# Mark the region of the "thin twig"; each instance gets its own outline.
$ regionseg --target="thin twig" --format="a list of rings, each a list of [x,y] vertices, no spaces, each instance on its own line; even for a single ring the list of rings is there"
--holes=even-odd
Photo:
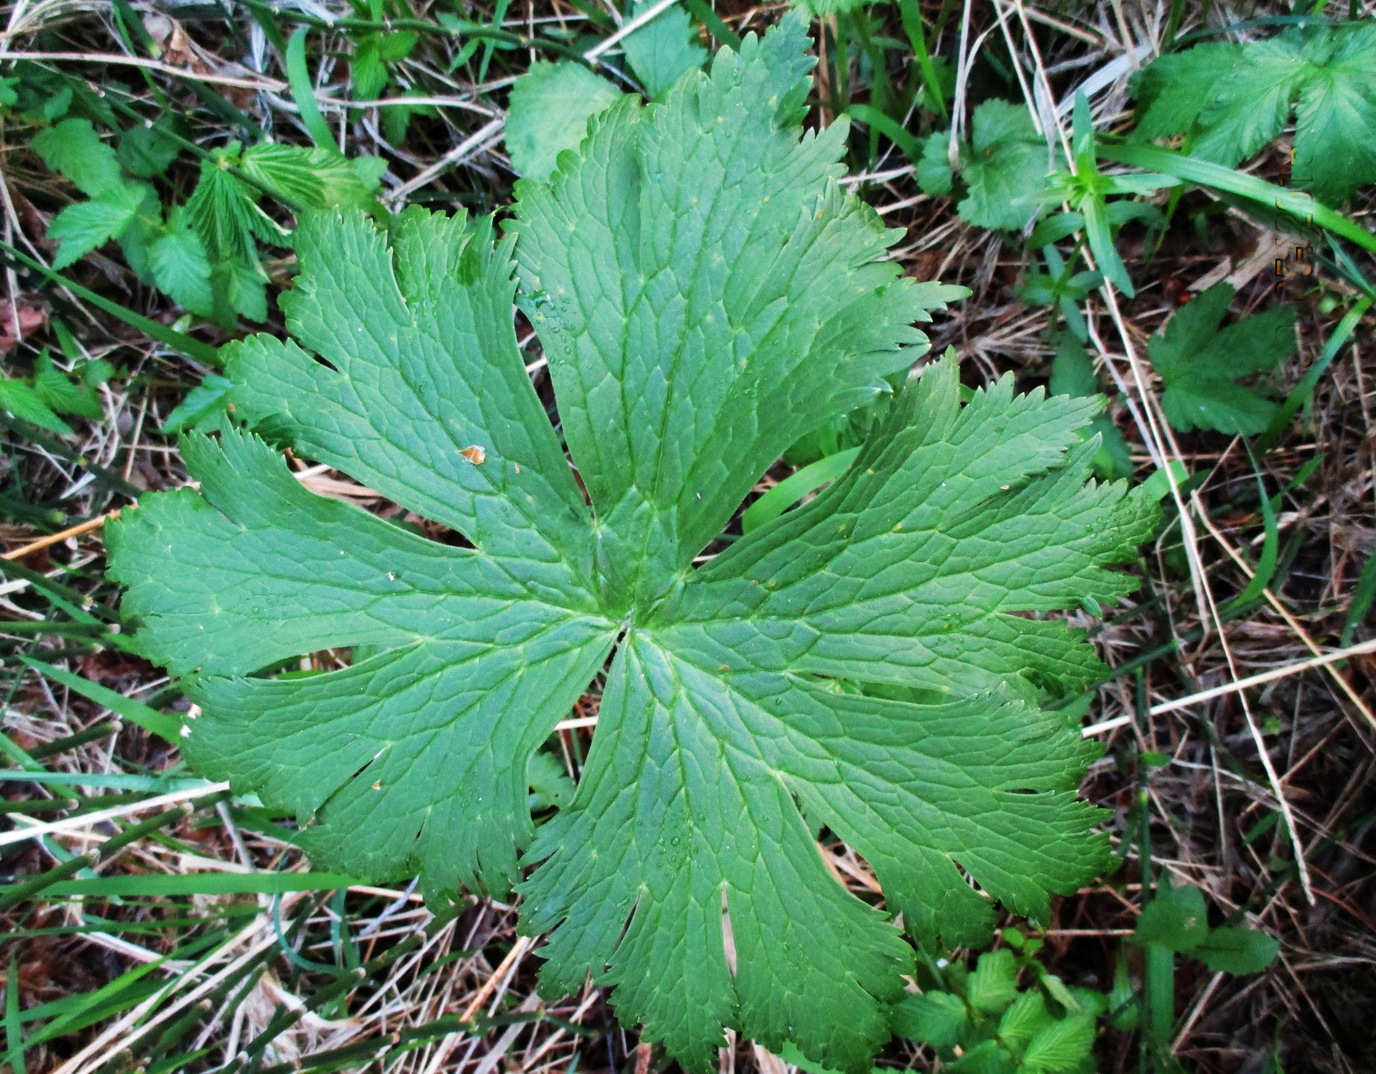
[[[107,520],[118,517],[121,512],[117,509],[105,514],[35,540],[16,549],[0,555],[1,560],[16,560],[70,538],[82,535],[103,527]]]

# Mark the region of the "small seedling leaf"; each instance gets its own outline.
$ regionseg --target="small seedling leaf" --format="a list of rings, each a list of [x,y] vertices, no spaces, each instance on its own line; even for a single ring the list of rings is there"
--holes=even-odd
[[[1051,394],[1075,397],[1097,397],[1101,391],[1092,359],[1082,344],[1072,335],[1068,333],[1063,335],[1052,363],[1048,388]],[[1124,478],[1130,476],[1133,468],[1131,454],[1121,431],[1106,414],[1096,415],[1086,435],[1099,437],[1100,445],[1094,460],[1096,471],[1107,478]]]
[[[986,1013],[996,1013],[1002,1011],[1018,997],[1018,966],[1013,952],[1006,949],[999,949],[981,955],[966,984],[966,999],[975,1010]]]
[[[959,1043],[964,1029],[969,1022],[969,1012],[964,1001],[952,993],[933,990],[925,993],[906,995],[893,1009],[893,1032],[897,1036],[940,1048],[947,1048]]]
[[[153,124],[139,124],[128,129],[121,135],[116,148],[116,157],[126,172],[139,178],[150,179],[164,174],[179,152],[179,144],[167,131],[169,124],[165,119]]]
[[[99,420],[104,414],[98,396],[91,386],[69,376],[54,365],[50,356],[45,352],[36,360],[33,385],[40,398],[53,410],[59,413],[76,415]]]
[[[203,163],[200,178],[185,207],[186,218],[199,236],[207,255],[214,261],[257,259],[254,237],[260,226],[256,218],[262,214],[258,208],[256,192],[215,159]]]
[[[1242,385],[1239,380],[1272,368],[1294,352],[1296,312],[1292,307],[1276,307],[1219,329],[1235,293],[1230,285],[1219,282],[1176,312],[1163,333],[1149,340],[1150,361],[1163,382],[1162,407],[1172,426],[1181,432],[1201,428],[1234,435],[1254,435],[1266,431],[1277,405],[1253,388]]]
[[[998,1023],[998,1037],[1006,1043],[1022,1049],[1042,1030],[1055,1022],[1042,991],[1034,989],[1020,993],[1014,1001],[1004,1012]]]
[[[699,44],[696,29],[684,8],[674,3],[623,40],[623,47],[627,60],[649,98],[659,100],[685,71],[701,67],[707,58],[707,51]],[[648,9],[654,0],[638,0],[631,12],[633,18]]]
[[[1232,927],[1219,927],[1211,930],[1206,938],[1189,952],[1191,956],[1202,961],[1213,971],[1237,974],[1249,974],[1263,971],[1272,963],[1279,952],[1279,943],[1268,934],[1250,928]]]
[[[1025,107],[1001,100],[990,100],[981,104],[972,115],[970,143],[961,145],[958,170],[967,192],[956,208],[965,221],[989,229],[1015,230],[1023,227],[1035,213],[1035,203],[1028,197],[1041,191],[1052,162],[1045,137],[1038,133]],[[951,191],[953,175],[949,159],[949,133],[937,132],[926,139],[917,170],[919,183],[926,194],[947,194]]]
[[[149,243],[149,258],[152,274],[159,289],[188,310],[201,315],[210,315],[214,307],[214,297],[211,285],[211,267],[200,238],[186,222],[184,212],[178,211],[171,216],[164,231]]]
[[[227,378],[211,373],[198,385],[192,389],[167,417],[163,425],[158,431],[162,435],[170,436],[193,430],[205,430],[216,421],[225,411],[233,385]]]
[[[547,180],[554,171],[560,153],[577,147],[586,135],[589,119],[607,108],[623,95],[614,85],[580,65],[570,61],[551,63],[541,61],[533,64],[528,72],[520,76],[512,88],[505,131],[506,145],[513,169],[520,175],[537,180]]]
[[[88,119],[68,118],[35,135],[31,144],[49,168],[63,175],[85,194],[94,198],[123,186],[125,181],[115,150],[102,140]]]
[[[1017,1074],[1018,1064],[1011,1054],[996,1040],[985,1040],[964,1053],[958,1058],[944,1065],[944,1070],[957,1074]]]
[[[20,379],[0,379],[0,409],[22,420],[59,434],[70,434],[74,431],[63,419],[59,417],[30,384]]]
[[[1089,1015],[1075,1015],[1057,1019],[1040,1029],[1028,1042],[1022,1054],[1020,1070],[1026,1074],[1071,1074],[1082,1069],[1087,1059],[1091,1057],[1096,1033],[1095,1019]]]
[[[377,181],[367,182],[361,177],[355,161],[329,149],[269,143],[261,143],[243,152],[239,166],[245,175],[259,183],[273,194],[300,208],[336,208],[355,207],[367,210],[373,205]]]
[[[48,239],[59,242],[59,249],[53,260],[53,268],[59,270],[73,264],[82,257],[122,234],[134,221],[146,204],[156,212],[151,189],[142,183],[122,182],[96,197],[70,205],[53,218],[47,233]]]
[[[1163,884],[1152,901],[1144,908],[1132,938],[1139,945],[1157,945],[1179,953],[1191,953],[1209,934],[1206,903],[1199,889],[1189,886],[1173,888]]]

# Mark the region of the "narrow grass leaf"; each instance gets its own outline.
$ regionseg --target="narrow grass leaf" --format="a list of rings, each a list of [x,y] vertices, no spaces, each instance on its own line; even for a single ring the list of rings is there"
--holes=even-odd
[[[203,872],[172,875],[115,875],[87,880],[65,881],[51,885],[48,890],[51,896],[96,898],[165,897],[184,895],[279,894],[307,891],[330,891],[359,885],[363,882],[354,877],[333,873],[224,873]]]
[[[179,743],[182,721],[176,717],[161,713],[140,702],[102,686],[74,673],[30,657],[21,657],[22,662],[41,674],[116,713],[125,720],[174,744]]]
[[[803,467],[773,487],[742,513],[741,524],[743,532],[749,533],[777,517],[804,497],[838,478],[851,466],[860,453],[859,447],[838,451]]]
[[[315,98],[314,83],[307,68],[306,49],[307,27],[301,26],[292,35],[288,42],[285,59],[289,90],[305,127],[318,147],[338,153],[339,149],[335,136],[321,114]]]

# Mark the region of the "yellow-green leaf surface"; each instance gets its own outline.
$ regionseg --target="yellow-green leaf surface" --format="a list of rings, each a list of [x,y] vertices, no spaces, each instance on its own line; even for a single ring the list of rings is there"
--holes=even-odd
[[[897,236],[840,186],[843,129],[801,136],[809,62],[802,23],[793,20],[677,81],[660,104],[620,99],[545,183],[522,181],[509,236],[495,241],[490,223],[409,210],[383,230],[359,213],[306,215],[296,241],[302,271],[283,305],[291,342],[259,335],[226,349],[238,431],[183,441],[196,489],[149,497],[110,528],[112,564],[140,650],[178,674],[202,709],[184,744],[194,766],[300,818],[302,843],[322,867],[382,880],[417,874],[437,896],[476,881],[503,890],[525,865],[524,930],[548,934],[545,992],[578,989],[587,974],[614,987],[616,1010],[693,1069],[706,1069],[729,1026],[777,1051],[791,1040],[816,1062],[859,1071],[889,1035],[888,1010],[914,957],[892,914],[920,938],[975,941],[988,931],[999,899],[1018,912],[1044,917],[1049,896],[1090,880],[1109,859],[1092,810],[1074,793],[1093,750],[1043,697],[1080,689],[1102,670],[1083,635],[1046,614],[1130,589],[1117,572],[1153,526],[1153,508],[1124,489],[1088,481],[1094,401],[1015,394],[1005,380],[963,404],[953,356],[903,381],[927,341],[913,325],[961,291],[905,279],[884,253]],[[821,496],[738,539],[706,565],[696,564],[765,471],[798,437],[883,393],[893,397],[854,465]],[[536,832],[529,813],[530,757],[604,668],[599,723],[574,798]],[[303,490],[274,444],[343,471],[412,513],[387,520]],[[874,866],[886,892],[882,908],[852,897],[825,868],[814,835],[820,825],[849,842]],[[527,376],[511,322],[514,296],[538,329],[552,375],[561,439]],[[349,667],[303,674],[298,657],[324,649],[353,651]],[[405,522],[424,519],[463,538],[438,542]]]

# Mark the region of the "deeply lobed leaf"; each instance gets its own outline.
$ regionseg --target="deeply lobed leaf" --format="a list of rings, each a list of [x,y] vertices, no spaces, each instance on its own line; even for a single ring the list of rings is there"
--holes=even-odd
[[[544,988],[575,989],[587,973],[616,987],[617,1009],[695,1069],[705,1067],[728,1025],[776,1049],[790,1040],[823,1063],[859,1070],[889,1033],[886,1010],[913,958],[890,913],[920,937],[972,943],[989,930],[996,899],[1033,916],[1104,866],[1107,850],[1075,788],[1093,749],[1041,697],[1084,688],[1101,670],[1082,634],[1043,614],[1131,588],[1113,571],[1154,525],[1146,500],[1086,480],[1095,444],[1079,442],[1094,402],[1014,393],[1006,380],[962,403],[953,357],[900,387],[852,469],[817,499],[738,540],[704,567],[692,566],[774,459],[801,434],[885,391],[926,343],[913,325],[957,291],[903,279],[882,255],[895,236],[839,185],[839,128],[799,140],[807,41],[794,20],[678,81],[658,106],[618,101],[545,184],[522,182],[512,235],[495,242],[490,223],[408,210],[381,232],[360,214],[307,217],[297,235],[301,274],[283,306],[292,343],[258,335],[226,350],[235,415],[253,429],[183,442],[197,489],[151,497],[110,528],[111,561],[140,650],[181,676],[203,710],[185,744],[191,762],[301,819],[303,846],[327,864],[381,881],[420,872],[427,892],[510,884],[526,846],[525,930],[550,933]],[[529,758],[613,652],[591,751],[572,801],[534,832],[527,800]],[[472,546],[460,547],[303,490],[269,439],[342,471]],[[525,371],[511,321],[514,255],[525,308],[541,333],[575,475]],[[830,877],[813,834],[822,825],[867,857],[884,884],[884,909],[856,900]],[[352,660],[332,671],[285,671],[306,654],[349,649]]]
[[[640,108],[629,96],[595,121],[581,152],[548,185],[518,183],[516,235],[523,297],[549,359],[566,439],[599,523],[599,567],[625,599],[652,599],[687,568],[693,556],[717,534],[766,467],[801,435],[887,389],[882,378],[906,368],[911,359],[899,347],[923,340],[910,325],[954,292],[900,278],[897,267],[879,260],[892,239],[872,210],[838,188],[844,124],[797,142],[809,68],[801,24],[791,21],[765,38],[717,55],[710,78],[684,79],[660,107]]]
[[[1209,288],[1173,316],[1164,333],[1152,337],[1148,344],[1151,363],[1163,381],[1162,407],[1172,426],[1179,430],[1210,429],[1232,435],[1254,435],[1265,431],[1278,406],[1254,389],[1239,383],[1240,379],[1271,369],[1295,351],[1296,311],[1291,307],[1274,307],[1220,328],[1236,291],[1228,283],[1219,283]]]
[[[1312,192],[1324,204],[1339,205],[1360,186],[1376,182],[1376,28],[1368,24],[1333,26],[1317,21],[1264,41],[1245,43],[1209,43],[1159,58],[1140,74],[1136,90],[1142,110],[1138,133],[1148,139],[1187,133],[1191,154],[1229,166],[1238,165],[1280,134],[1294,111],[1295,129],[1290,186]]]

